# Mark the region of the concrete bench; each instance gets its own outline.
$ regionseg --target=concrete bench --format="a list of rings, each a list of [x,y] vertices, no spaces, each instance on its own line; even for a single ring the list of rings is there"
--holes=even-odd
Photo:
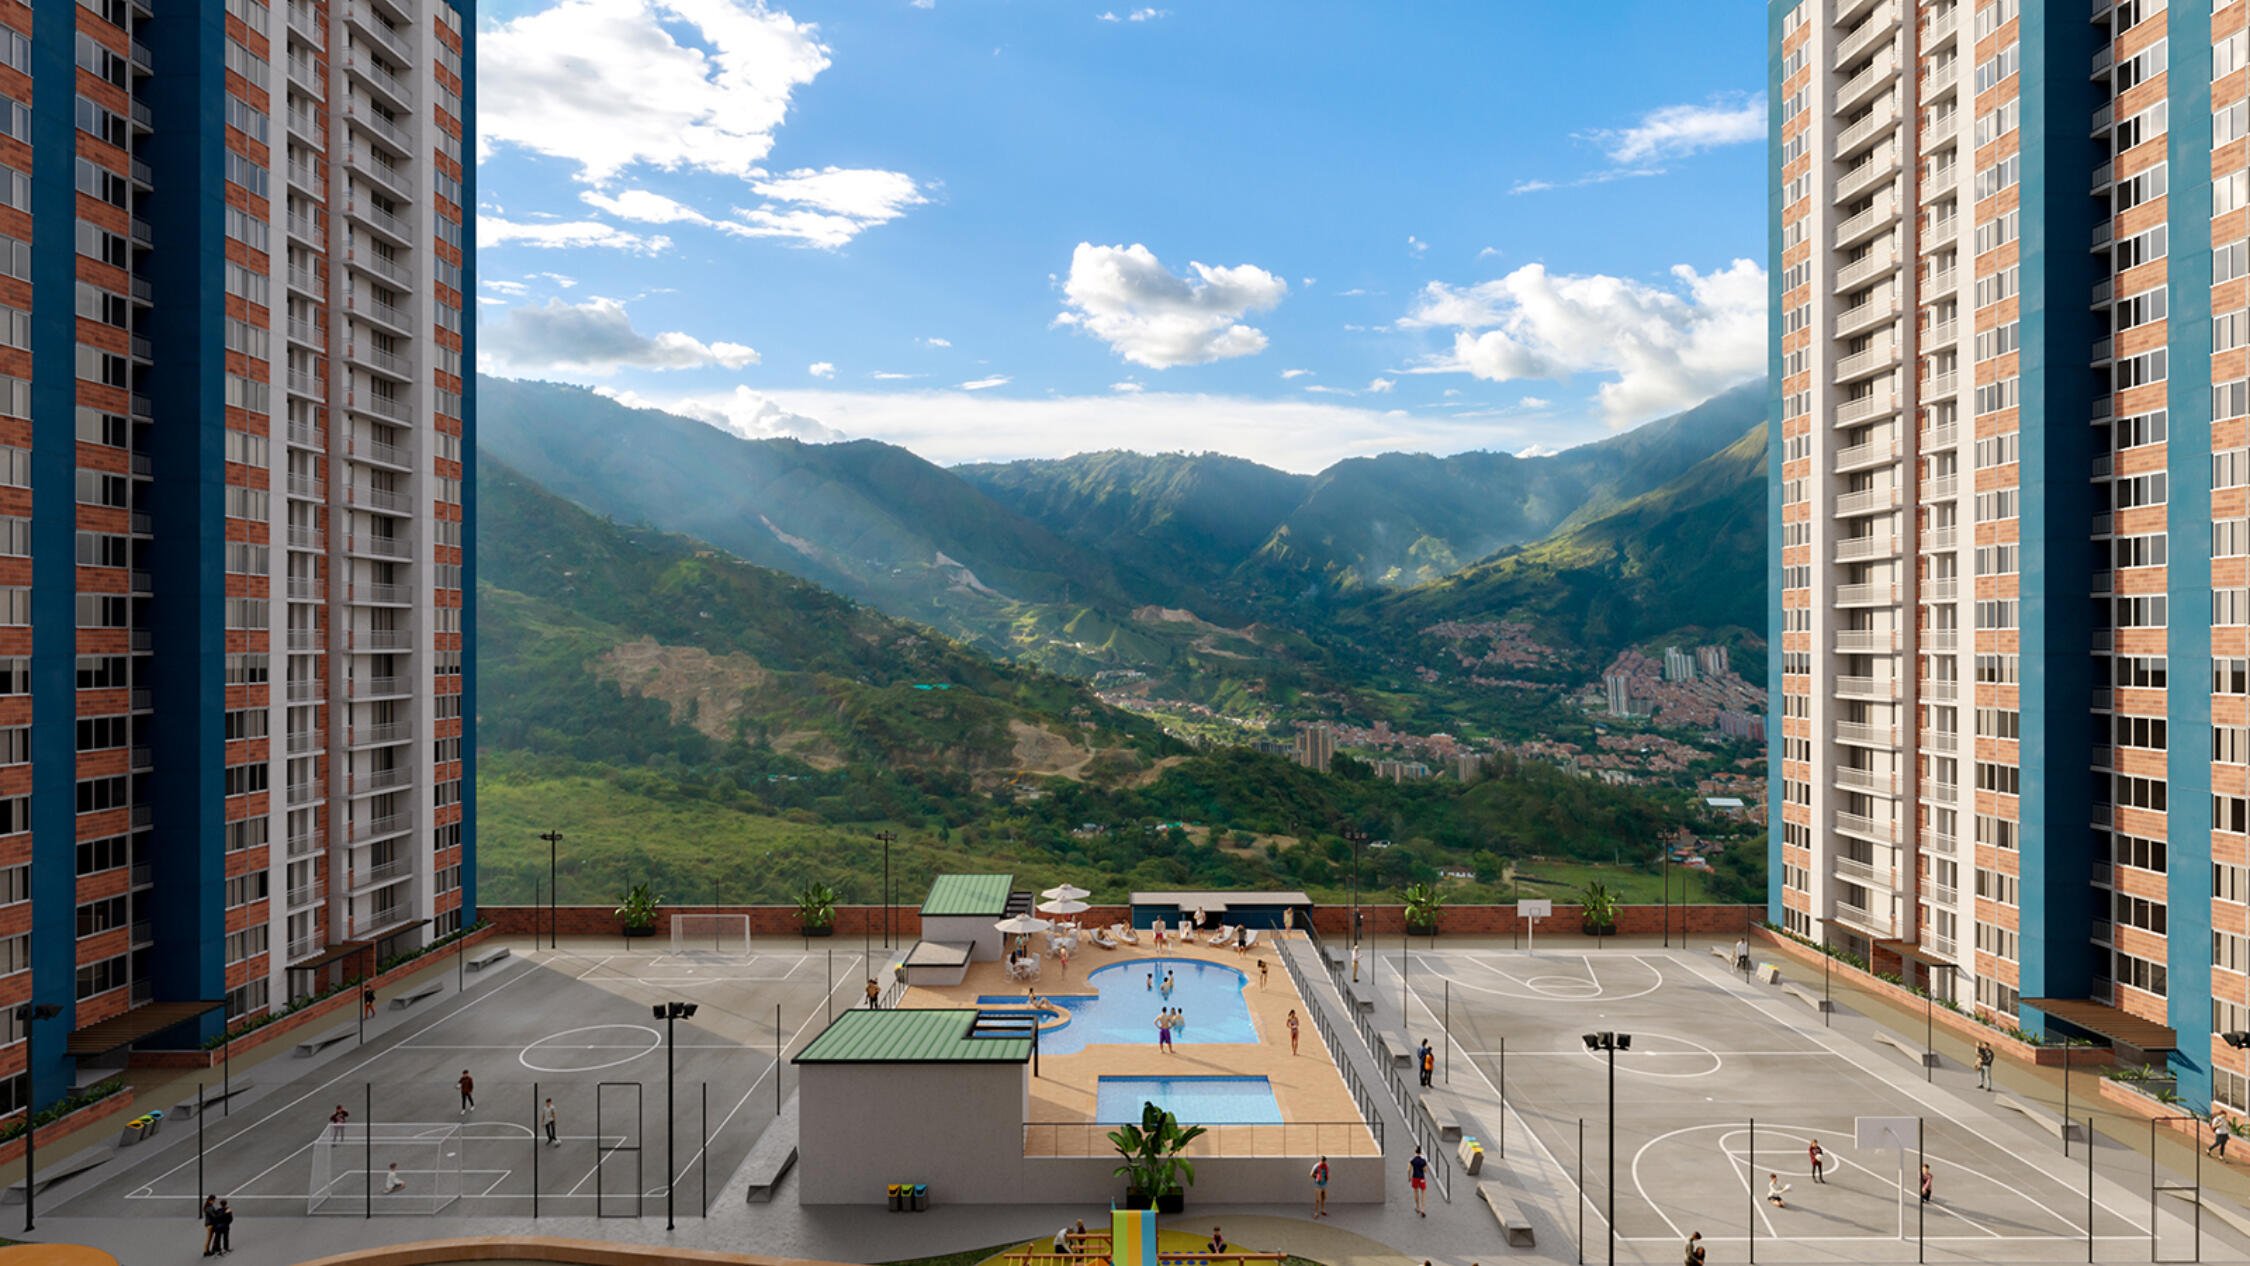
[[[1877,1030],[1874,1036],[1877,1040],[1894,1048],[1921,1066],[1935,1068],[1938,1062],[1936,1054],[1886,1031]]]
[[[332,1030],[300,1042],[296,1045],[295,1054],[299,1057],[310,1057],[335,1044],[354,1038],[358,1032],[356,1025]]]
[[[511,951],[506,945],[489,947],[467,958],[465,966],[469,970],[479,970],[510,957]]]
[[[108,1162],[116,1152],[97,1148],[92,1148],[78,1153],[56,1164],[42,1164],[36,1175],[35,1189],[43,1193],[53,1186],[85,1173]],[[21,1204],[26,1199],[25,1183],[18,1181],[5,1188],[4,1203]]]
[[[1324,954],[1328,964],[1332,969],[1341,970],[1347,966],[1347,957],[1343,948],[1332,946],[1324,946]]]
[[[777,1188],[798,1159],[799,1125],[799,1101],[797,1095],[791,1095],[782,1114],[763,1132],[742,1164],[741,1171],[747,1180],[746,1201],[750,1203],[770,1203]]]
[[[1492,1213],[1500,1227],[1506,1243],[1512,1247],[1534,1248],[1535,1242],[1533,1227],[1513,1197],[1509,1195],[1501,1183],[1494,1181],[1484,1181],[1476,1184],[1477,1195]]]
[[[1803,986],[1785,983],[1782,987],[1785,993],[1803,1002],[1819,1013],[1828,1013],[1834,1010],[1832,1000],[1814,993]]]
[[[2082,1122],[2066,1119],[2055,1113],[2008,1094],[1997,1094],[1995,1098],[1998,1105],[2019,1113],[2036,1125],[2064,1140],[2077,1140],[2084,1138],[2084,1126]]]
[[[411,990],[394,996],[389,1005],[391,1010],[404,1010],[417,1002],[437,995],[442,992],[442,983],[436,980],[431,980]]]
[[[224,1089],[213,1087],[207,1088],[202,1098],[200,1109],[196,1100],[191,1098],[170,1108],[170,1114],[191,1120],[199,1110],[206,1111],[218,1107],[233,1097],[241,1096],[252,1087],[252,1083],[246,1080],[236,1079]]]
[[[1711,955],[1732,967],[1735,962],[1734,956],[1728,947],[1717,945],[1709,946],[1709,951]]]
[[[1375,1001],[1371,982],[1346,982],[1346,992],[1349,1003],[1358,1011],[1372,1013],[1375,1008]]]
[[[1458,1142],[1464,1135],[1463,1121],[1457,1100],[1449,1091],[1430,1090],[1420,1096],[1421,1107],[1435,1128],[1440,1142]]]
[[[1416,1049],[1409,1038],[1394,1030],[1384,1029],[1378,1031],[1378,1039],[1384,1054],[1394,1067],[1405,1068],[1412,1067]]]

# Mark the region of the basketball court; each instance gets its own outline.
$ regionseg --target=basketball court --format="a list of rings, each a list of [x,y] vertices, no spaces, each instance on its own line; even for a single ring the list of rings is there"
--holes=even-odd
[[[1674,1262],[1688,1233],[1700,1230],[1715,1262],[1748,1258],[1781,1261],[2087,1261],[2089,1234],[2098,1260],[2189,1260],[2196,1255],[2193,1203],[2161,1196],[2153,1241],[2148,1158],[2111,1142],[2097,1147],[2090,1205],[2086,1146],[2063,1157],[2060,1139],[1999,1108],[1955,1067],[1932,1089],[1918,1063],[1870,1038],[1871,1021],[1841,1013],[1828,1029],[1814,1010],[1771,985],[1747,984],[1704,951],[1430,951],[1414,948],[1407,966],[1410,1029],[1435,1037],[1450,1016],[1450,1082],[1482,1095],[1505,1082],[1510,1149],[1533,1148],[1561,1174],[1559,1216],[1583,1220],[1586,1260],[1606,1259],[1609,1211],[1614,1207],[1620,1260]],[[2243,1237],[2214,1216],[2202,1217],[2202,1260],[2250,1260]],[[1630,1048],[1615,1054],[1615,1145],[1610,1145],[1610,1054],[1588,1049],[1585,1033],[1630,1034]],[[1382,953],[1379,981],[1397,1004],[1402,951]],[[1919,1201],[1919,1165],[1931,1166],[1933,1200]],[[1824,1182],[1811,1178],[1810,1146],[1824,1149]],[[1785,1187],[1780,1207],[1765,1199],[1776,1180]],[[2189,1185],[2192,1179],[2166,1174],[2159,1182]]]
[[[162,1135],[102,1169],[103,1181],[52,1206],[61,1217],[186,1216],[206,1191],[252,1216],[401,1214],[527,1217],[545,1216],[663,1217],[669,1141],[677,1217],[695,1216],[721,1189],[777,1114],[777,1093],[794,1091],[785,1056],[822,1029],[829,1015],[860,1001],[866,973],[859,943],[807,950],[798,938],[746,945],[746,928],[701,928],[686,941],[567,942],[557,951],[514,941],[512,957],[416,1008],[360,1048],[348,1037],[319,1061],[280,1054],[251,1074],[258,1095],[205,1118],[200,1163],[193,1120],[175,1119]],[[695,1014],[668,1022],[651,1012],[669,1002],[693,1003]],[[300,1031],[308,1037],[355,1025],[350,1013]],[[465,1069],[474,1079],[474,1107],[464,1110],[456,1082]],[[542,1112],[553,1100],[557,1139],[547,1142]]]

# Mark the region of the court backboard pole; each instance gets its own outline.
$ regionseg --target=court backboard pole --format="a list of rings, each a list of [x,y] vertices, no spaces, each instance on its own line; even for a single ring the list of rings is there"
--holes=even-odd
[[[1584,1118],[1578,1120],[1577,1170],[1576,1184],[1578,1199],[1578,1215],[1577,1256],[1578,1266],[1584,1266],[1584,1217],[1587,1200],[1584,1184]]]
[[[1748,1121],[1749,1139],[1749,1150],[1745,1168],[1745,1187],[1748,1200],[1748,1261],[1754,1266],[1757,1238],[1757,1199],[1754,1187],[1754,1173],[1756,1166],[1755,1133],[1755,1117]]]
[[[2094,1260],[2095,1247],[2094,1228],[2095,1203],[2094,1190],[2094,1118],[2090,1115],[2087,1122],[2088,1139],[2086,1148],[2087,1166],[2087,1261],[2091,1264]]]
[[[364,1152],[365,1220],[372,1220],[373,1170],[372,1140],[373,1130],[372,1099],[372,1082],[365,1082],[363,1086],[363,1118],[365,1125],[363,1132]]]
[[[1443,984],[1444,1074],[1444,1084],[1450,1086],[1450,1052],[1452,1041],[1450,1034],[1450,977],[1446,977]]]
[[[541,1135],[545,1123],[541,1107],[540,1084],[536,1080],[532,1085],[532,1103],[535,1129],[532,1138],[533,1149],[531,1170],[533,1179],[532,1202],[532,1215],[535,1221],[539,1216],[540,1172]]]
[[[199,1081],[197,1096],[197,1172],[198,1190],[197,1209],[199,1217],[202,1203],[206,1194],[204,1162],[205,1158],[204,1145],[204,1084]]]
[[[708,1082],[701,1082],[701,1108],[699,1134],[699,1153],[701,1172],[701,1203],[698,1215],[707,1219],[709,1206],[708,1193],[709,1155]]]
[[[1926,1262],[1926,1218],[1927,1202],[1920,1199],[1917,1190],[1917,1263]],[[1918,1180],[1921,1169],[1926,1168],[1926,1118],[1917,1118]],[[1901,1149],[1901,1183],[1903,1200],[1903,1153]]]
[[[782,1081],[783,1077],[782,1056],[783,1049],[782,1012],[781,1004],[776,1004],[775,1046],[774,1065],[776,1093],[776,1116],[780,1116],[782,1112]]]

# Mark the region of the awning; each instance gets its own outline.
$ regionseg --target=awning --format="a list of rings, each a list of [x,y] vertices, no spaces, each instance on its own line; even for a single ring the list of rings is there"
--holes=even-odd
[[[2085,999],[2041,998],[2022,998],[2023,1004],[2041,1011],[2058,1020],[2110,1040],[2114,1044],[2146,1052],[2168,1052],[2176,1050],[2176,1033],[2172,1028],[2141,1018],[2114,1006]]]
[[[1880,939],[1873,942],[1876,948],[1897,954],[1904,961],[1943,970],[1959,970],[1958,966],[1952,959],[1913,942],[1891,939]]]
[[[66,1041],[66,1053],[75,1057],[99,1057],[147,1037],[198,1018],[208,1012],[224,1010],[225,1000],[211,1001],[163,1002],[150,1003],[72,1032]]]
[[[289,971],[302,971],[315,970],[343,960],[354,958],[370,950],[372,941],[348,941],[330,946],[311,958],[287,965]]]

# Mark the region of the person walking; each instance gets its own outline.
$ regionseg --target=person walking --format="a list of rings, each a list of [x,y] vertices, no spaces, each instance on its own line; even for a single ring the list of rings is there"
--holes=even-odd
[[[1426,1202],[1428,1162],[1418,1145],[1408,1163],[1410,1183],[1418,1216],[1426,1217]]]
[[[1067,943],[1056,949],[1056,957],[1061,978],[1067,980],[1070,955],[1070,950]]]
[[[1425,1038],[1421,1044],[1417,1057],[1417,1066],[1419,1070],[1420,1087],[1427,1088],[1432,1086],[1435,1064],[1434,1050],[1429,1041]]]
[[[881,991],[877,982],[874,978],[868,978],[865,983],[864,991],[867,1009],[879,1009],[880,995]]]
[[[348,1109],[338,1103],[328,1120],[330,1125],[330,1139],[332,1143],[341,1143],[345,1135],[345,1128],[350,1116]]]
[[[1765,1200],[1779,1210],[1787,1208],[1785,1195],[1791,1188],[1788,1184],[1782,1183],[1777,1173],[1770,1173],[1768,1191]]]
[[[1700,1231],[1691,1232],[1685,1245],[1683,1255],[1683,1266],[1705,1266],[1706,1254]]]
[[[1262,992],[1266,988],[1268,977],[1268,966],[1266,960],[1260,958],[1258,962],[1259,978],[1259,987]]]
[[[1922,1204],[1932,1203],[1934,1183],[1932,1171],[1929,1165],[1925,1162],[1920,1165],[1919,1176],[1919,1197]]]
[[[221,1199],[214,1214],[214,1222],[216,1234],[216,1254],[221,1256],[231,1253],[231,1228],[235,1217],[228,1200]]]
[[[1989,1043],[1980,1040],[1976,1049],[1976,1063],[1980,1088],[1988,1092],[1993,1089],[1992,1070],[1995,1059],[1995,1050]]]
[[[1309,1173],[1314,1186],[1314,1217],[1318,1218],[1328,1216],[1326,1208],[1326,1191],[1329,1179],[1329,1166],[1327,1157],[1323,1154]]]
[[[549,1146],[558,1146],[558,1117],[554,1101],[551,1096],[545,1099],[541,1112],[541,1122],[546,1141]]]
[[[1816,1183],[1826,1183],[1823,1176],[1824,1158],[1825,1154],[1816,1137],[1810,1141],[1809,1154],[1812,1180]]]
[[[2206,1154],[2215,1155],[2219,1160],[2225,1161],[2227,1147],[2232,1137],[2232,1127],[2227,1117],[2220,1113],[2214,1113],[2212,1123],[2214,1141],[2206,1150]]]
[[[1360,975],[1360,963],[1361,953],[1359,945],[1355,943],[1351,948],[1350,955],[1351,979],[1354,983],[1358,982]]]
[[[207,1194],[201,1208],[201,1219],[204,1230],[204,1243],[202,1256],[209,1257],[216,1254],[218,1197],[214,1194]]]
[[[1736,969],[1747,978],[1750,972],[1750,958],[1746,938],[1738,937],[1734,950]]]
[[[1300,1032],[1300,1021],[1296,1012],[1293,1008],[1288,1011],[1286,1021],[1292,1056],[1298,1055]]]
[[[464,1067],[456,1083],[460,1097],[460,1107],[461,1115],[465,1116],[475,1107],[473,1095],[475,1082],[469,1070]]]

